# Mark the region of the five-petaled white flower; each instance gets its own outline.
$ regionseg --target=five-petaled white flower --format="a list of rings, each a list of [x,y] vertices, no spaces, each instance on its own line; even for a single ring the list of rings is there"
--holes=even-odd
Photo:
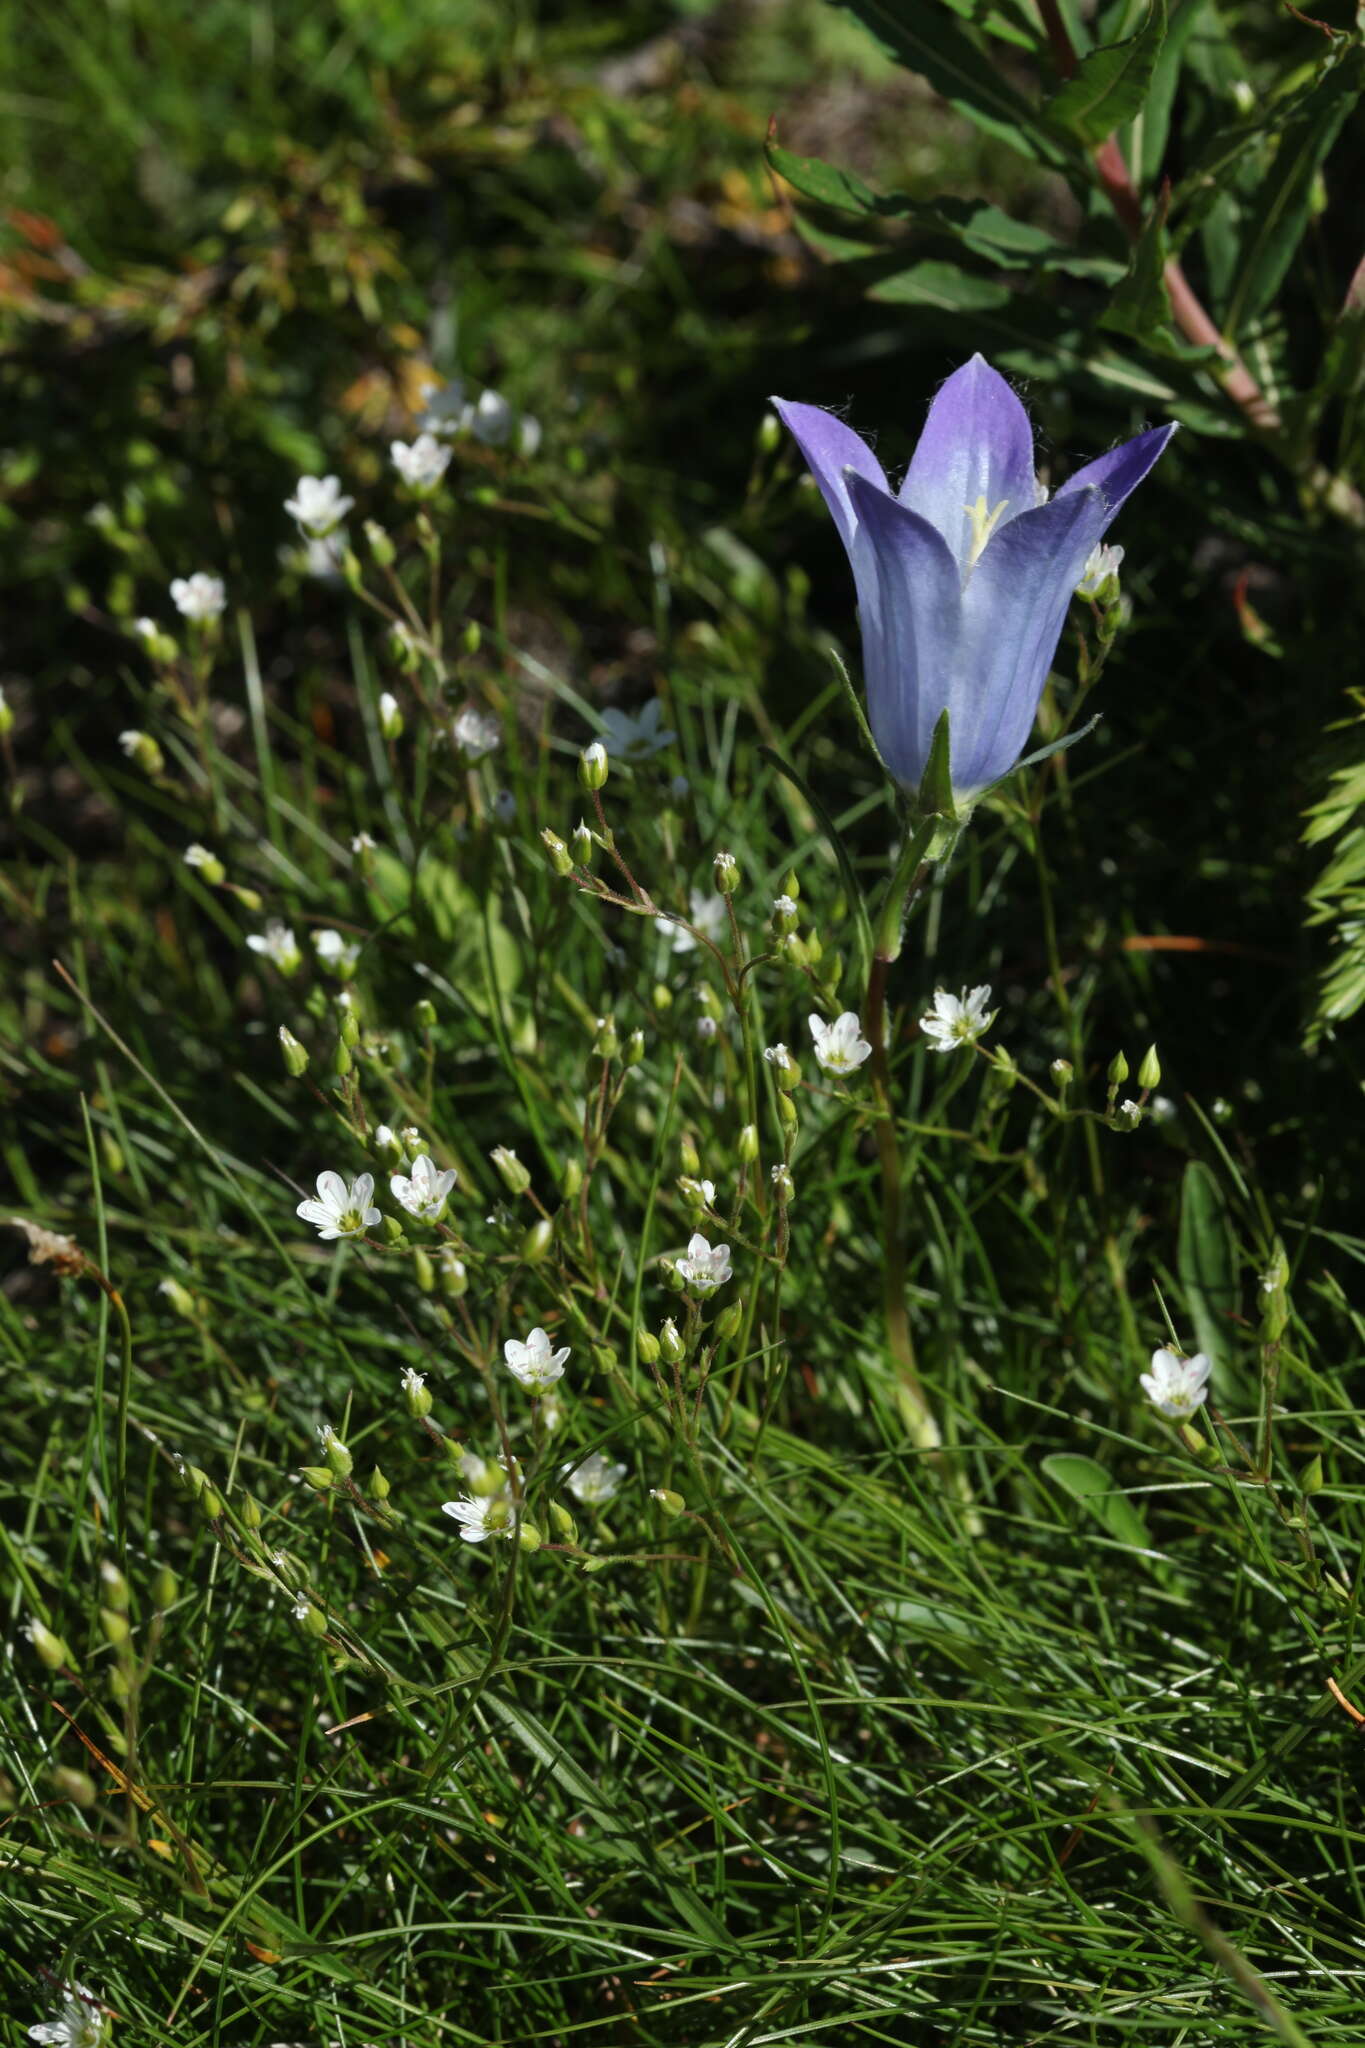
[[[428,1154],[422,1153],[412,1161],[411,1176],[393,1174],[390,1179],[390,1188],[395,1198],[408,1213],[420,1220],[439,1220],[456,1179],[455,1169],[439,1170]]]
[[[374,1178],[367,1172],[360,1175],[348,1186],[342,1175],[326,1169],[316,1177],[317,1199],[310,1198],[300,1202],[295,1209],[297,1215],[317,1228],[323,1240],[361,1236],[369,1228],[379,1225],[383,1221],[380,1210],[373,1206]]]
[[[313,933],[312,942],[320,965],[339,976],[346,977],[353,973],[359,960],[360,946],[358,942],[346,942],[336,929],[326,928]]]
[[[872,1046],[862,1035],[858,1016],[852,1012],[844,1012],[831,1025],[812,1013],[808,1019],[817,1061],[824,1071],[837,1075],[847,1074],[856,1070],[871,1054]]]
[[[549,1337],[544,1328],[537,1326],[531,1330],[524,1343],[514,1339],[505,1340],[504,1355],[507,1368],[522,1385],[538,1393],[549,1387],[562,1376],[565,1362],[570,1354],[570,1346],[552,1350]]]
[[[63,1990],[61,2009],[56,2019],[30,2026],[27,2037],[35,2043],[48,2044],[48,2048],[99,2048],[105,2037],[104,2016],[93,1994],[78,1983]]]
[[[288,975],[294,973],[301,963],[301,956],[293,930],[277,919],[268,920],[264,933],[248,935],[247,942],[249,949],[266,958],[282,973]]]
[[[1165,1416],[1177,1420],[1186,1418],[1204,1403],[1208,1393],[1207,1383],[1212,1369],[1210,1360],[1203,1352],[1187,1358],[1163,1348],[1153,1352],[1151,1372],[1140,1375],[1141,1386],[1154,1406]]]
[[[188,579],[175,578],[170,585],[170,596],[180,614],[191,621],[202,623],[218,618],[224,610],[226,601],[225,585],[222,579],[202,571],[193,573]]]
[[[331,534],[355,503],[354,499],[342,493],[339,477],[327,475],[322,477],[303,476],[298,479],[293,496],[285,501],[284,508],[294,519],[307,537],[320,540]]]
[[[671,729],[661,729],[662,703],[657,697],[646,702],[637,717],[614,706],[603,713],[602,743],[611,757],[628,761],[642,761],[665,749],[677,736]]]
[[[451,737],[457,748],[470,760],[481,759],[496,750],[502,744],[502,728],[498,720],[472,703],[465,705],[451,723]]]
[[[722,940],[727,930],[728,918],[724,896],[694,888],[689,894],[690,924],[701,937],[715,944]],[[671,949],[674,954],[684,954],[697,949],[698,940],[693,931],[661,915],[656,920],[656,927],[661,936],[671,939]]]
[[[451,458],[451,449],[440,442],[431,433],[422,433],[410,444],[395,440],[390,447],[391,459],[402,481],[412,489],[424,494],[434,490],[442,478]]]
[[[491,388],[485,388],[474,406],[465,408],[463,422],[476,439],[491,447],[504,446],[510,438],[514,419],[513,408],[503,396]]]
[[[442,1503],[442,1511],[459,1524],[462,1540],[469,1543],[481,1543],[495,1536],[511,1537],[514,1532],[514,1518],[505,1494],[481,1498],[468,1496]]]
[[[576,1466],[563,1466],[568,1489],[581,1504],[594,1507],[604,1505],[617,1493],[628,1471],[625,1463],[613,1463],[602,1453],[596,1451]]]
[[[686,1255],[676,1261],[676,1269],[696,1292],[703,1293],[713,1292],[732,1278],[731,1252],[728,1243],[712,1247],[703,1235],[696,1233],[690,1239]]]
[[[920,1028],[931,1039],[933,1051],[948,1052],[959,1046],[974,1044],[993,1022],[995,1012],[987,1010],[991,990],[989,985],[979,985],[957,997],[940,988],[935,992],[932,1011],[922,1019]]]

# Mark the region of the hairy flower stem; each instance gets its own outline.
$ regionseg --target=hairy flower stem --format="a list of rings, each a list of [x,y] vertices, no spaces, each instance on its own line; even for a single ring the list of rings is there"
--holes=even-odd
[[[904,923],[930,869],[924,857],[938,828],[938,820],[928,819],[908,835],[874,926],[874,949],[866,999],[864,1029],[872,1048],[869,1064],[876,1114],[875,1133],[881,1172],[884,1313],[888,1345],[901,1382],[902,1410],[914,1440],[923,1448],[937,1448],[942,1438],[930,1411],[919,1375],[907,1301],[907,1262],[903,1200],[903,1168],[898,1145],[886,1039],[886,987],[890,965],[900,955]]]

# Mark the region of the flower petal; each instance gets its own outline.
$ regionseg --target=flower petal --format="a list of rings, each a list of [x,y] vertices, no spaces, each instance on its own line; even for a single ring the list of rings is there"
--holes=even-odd
[[[983,498],[988,513],[1004,502],[1003,519],[1010,520],[1035,507],[1036,493],[1032,427],[1024,407],[1006,380],[977,353],[945,382],[936,395],[899,494],[901,503],[922,516],[938,531],[963,569],[970,558],[976,531],[967,508]]]
[[[861,622],[869,722],[886,766],[904,787],[917,789],[927,763],[935,724],[950,697],[956,651],[962,627],[962,597],[959,570],[946,542],[925,518],[856,476],[848,477],[849,496],[859,523],[852,556],[863,614]]]
[[[1107,508],[1102,533],[1130,494],[1147,476],[1177,428],[1174,424],[1149,430],[1092,461],[1065,482],[1056,493],[1058,500],[1092,487],[1100,492]]]
[[[889,486],[880,464],[862,439],[835,415],[819,407],[772,398],[772,404],[799,447],[816,480],[846,548],[851,552],[858,516],[851,503],[845,473],[851,470],[882,494],[889,494]]]
[[[1055,498],[998,529],[969,577],[963,599],[963,633],[950,702],[952,785],[960,795],[971,795],[1010,771],[1022,753],[1060,636],[1071,597],[1090,551],[1112,515],[1098,489]]]
[[[375,1184],[374,1177],[370,1172],[363,1172],[354,1181],[351,1191],[351,1200],[356,1207],[363,1209],[369,1205],[373,1196]]]
[[[348,1197],[346,1183],[340,1174],[331,1170],[325,1170],[317,1175],[316,1186],[318,1196],[323,1203],[334,1210],[339,1210],[347,1207]]]

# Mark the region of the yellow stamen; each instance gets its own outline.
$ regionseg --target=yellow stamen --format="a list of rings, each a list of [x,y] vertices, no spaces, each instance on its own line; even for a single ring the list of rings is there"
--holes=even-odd
[[[1008,504],[1009,500],[1002,500],[988,511],[984,495],[979,495],[974,504],[968,504],[963,507],[972,521],[973,533],[973,542],[967,565],[968,569],[973,568],[985,548],[997,523]]]

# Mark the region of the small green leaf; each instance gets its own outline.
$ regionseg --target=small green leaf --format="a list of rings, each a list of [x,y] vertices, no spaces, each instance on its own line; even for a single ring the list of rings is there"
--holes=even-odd
[[[1099,320],[1100,327],[1121,333],[1145,341],[1171,325],[1172,313],[1165,275],[1169,253],[1164,220],[1164,208],[1159,208],[1150,216],[1135,247],[1129,269],[1117,286]]]
[[[1139,113],[1150,91],[1167,29],[1166,0],[1152,0],[1146,18],[1133,37],[1091,51],[1081,59],[1075,72],[1045,106],[1044,115],[1050,126],[1092,146],[1102,142]]]
[[[846,211],[869,213],[880,213],[887,204],[866,183],[851,172],[840,169],[814,157],[801,157],[770,142],[765,150],[769,165],[802,195],[819,203]]]
[[[924,260],[880,280],[872,287],[871,296],[880,301],[931,306],[954,313],[975,313],[1007,305],[1012,295],[1009,288],[997,280],[965,272],[950,263]]]
[[[1139,1550],[1149,1550],[1152,1546],[1145,1519],[1127,1496],[1116,1488],[1113,1477],[1096,1461],[1082,1454],[1060,1453],[1043,1458],[1041,1466],[1047,1477],[1085,1507],[1116,1541]]]
[[[932,88],[979,126],[1028,156],[1058,162],[1058,151],[1041,132],[1031,107],[972,36],[945,11],[922,0],[837,0],[838,5],[860,18],[894,60],[926,79]]]
[[[1226,1363],[1230,1353],[1228,1318],[1239,1303],[1235,1251],[1225,1199],[1215,1175],[1201,1160],[1188,1163],[1183,1179],[1178,1248],[1178,1271],[1197,1347],[1216,1363]]]

